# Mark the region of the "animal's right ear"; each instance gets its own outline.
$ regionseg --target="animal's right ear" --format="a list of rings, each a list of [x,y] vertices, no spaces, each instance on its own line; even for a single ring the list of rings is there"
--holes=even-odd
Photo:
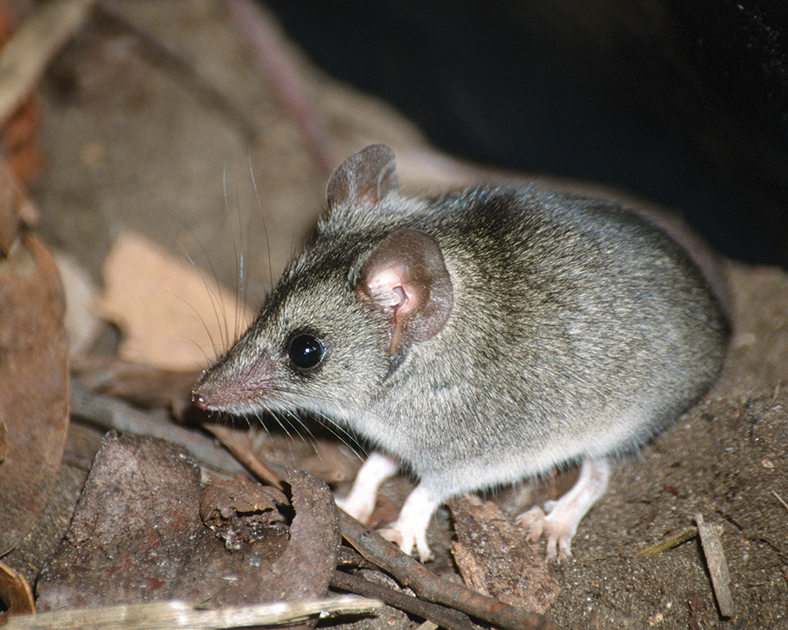
[[[394,151],[383,143],[369,146],[347,158],[332,174],[327,185],[327,200],[329,208],[337,204],[349,204],[366,208],[372,207],[393,190],[397,190],[399,186]]]
[[[362,269],[360,282],[356,288],[357,295],[373,307],[388,315],[390,323],[388,354],[395,355],[403,345],[428,340],[442,330],[448,319],[454,304],[453,287],[440,246],[434,238],[422,232],[410,229],[403,229],[394,232],[384,239],[372,253]]]

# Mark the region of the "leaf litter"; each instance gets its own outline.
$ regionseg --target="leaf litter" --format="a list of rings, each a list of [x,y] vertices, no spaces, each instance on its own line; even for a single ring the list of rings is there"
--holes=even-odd
[[[0,467],[0,558],[12,550],[33,526],[45,507],[59,470],[68,428],[68,357],[64,323],[64,304],[58,272],[54,260],[41,242],[30,234],[25,234],[0,262],[0,402],[1,451]]]
[[[338,518],[331,493],[325,485],[303,472],[290,469],[285,478],[291,493],[292,510],[281,513],[279,504],[261,486],[240,480],[218,481],[202,486],[200,468],[187,452],[162,440],[109,433],[97,456],[65,539],[41,571],[37,584],[38,611],[44,612],[62,609],[114,605],[134,602],[180,600],[223,606],[325,597],[336,562],[339,539]]]

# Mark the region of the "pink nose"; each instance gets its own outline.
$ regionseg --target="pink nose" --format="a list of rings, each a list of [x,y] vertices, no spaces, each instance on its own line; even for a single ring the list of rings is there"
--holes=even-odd
[[[192,403],[201,409],[205,410],[209,410],[211,406],[210,400],[211,399],[204,394],[193,391],[191,397]]]

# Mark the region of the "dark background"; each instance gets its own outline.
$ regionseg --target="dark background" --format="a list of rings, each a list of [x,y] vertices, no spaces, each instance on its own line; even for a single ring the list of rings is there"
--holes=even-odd
[[[717,0],[647,0],[588,2],[584,0],[398,0],[266,0],[294,39],[330,74],[390,101],[421,126],[436,145],[461,157],[504,167],[600,181],[676,208],[722,252],[743,261],[788,265],[788,3]]]

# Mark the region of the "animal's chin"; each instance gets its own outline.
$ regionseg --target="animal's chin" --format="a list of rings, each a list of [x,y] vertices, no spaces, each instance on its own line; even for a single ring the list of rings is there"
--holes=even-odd
[[[320,400],[313,396],[305,397],[290,395],[286,392],[260,391],[260,388],[220,387],[215,388],[205,384],[198,384],[192,394],[192,401],[197,407],[209,412],[224,413],[239,416],[261,416],[265,414],[277,415],[282,414],[312,415],[323,421],[327,421],[331,424],[348,424],[346,419],[355,414],[343,405],[337,405],[325,400]]]

